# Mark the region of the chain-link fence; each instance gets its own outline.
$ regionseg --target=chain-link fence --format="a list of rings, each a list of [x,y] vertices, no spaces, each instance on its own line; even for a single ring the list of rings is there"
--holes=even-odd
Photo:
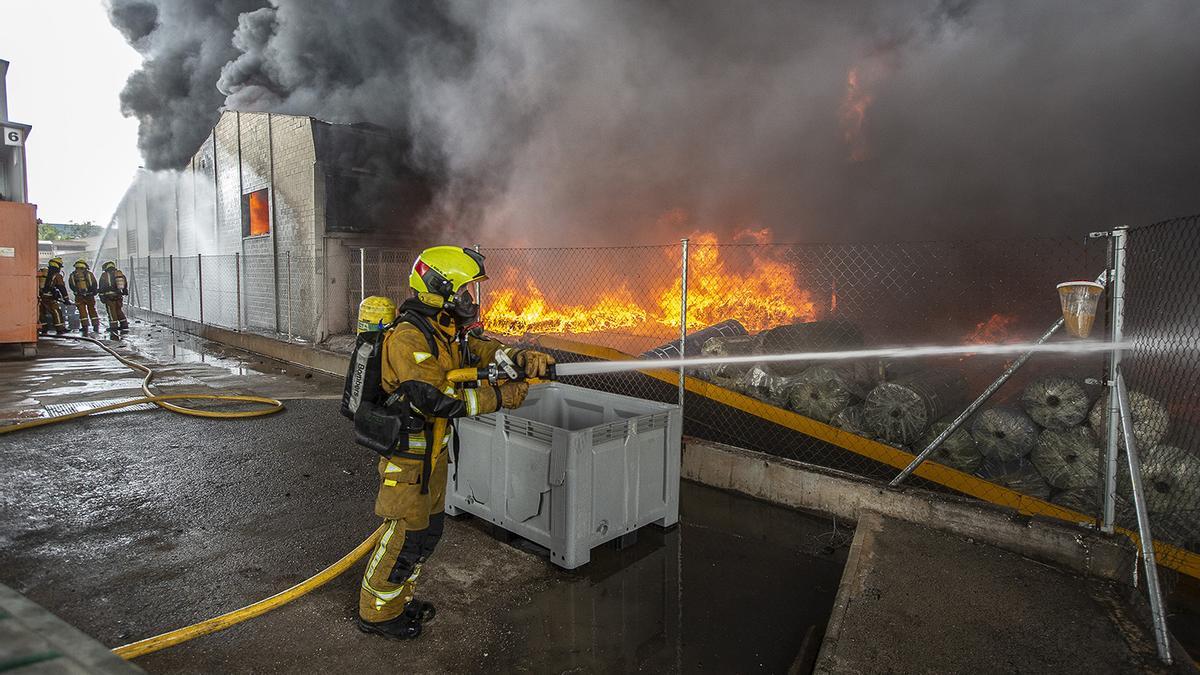
[[[398,302],[409,295],[408,275],[419,251],[401,248],[355,248],[349,250],[351,271],[348,276],[345,307],[347,313],[345,326],[350,327],[357,326],[357,312],[360,301],[367,296],[381,296],[390,298]]]
[[[837,245],[721,245],[708,241],[690,241],[688,255],[688,355],[747,355],[880,347],[1035,341],[1062,316],[1054,286],[1065,280],[1094,280],[1106,270],[1106,244],[1081,238]],[[879,479],[891,479],[1016,358],[972,355],[956,357],[708,367],[688,373],[684,427],[688,434]],[[1031,513],[1092,522],[1100,515],[1103,474],[1097,386],[1087,382],[1105,376],[1105,355],[1035,356],[1011,377],[915,474],[923,486],[970,495]],[[586,249],[486,249],[490,279],[482,285],[485,323],[491,331],[543,345],[563,359],[629,358],[678,341],[682,246]],[[578,377],[574,383],[656,400],[675,401],[678,395],[677,375],[659,370],[634,374]],[[1108,326],[1103,314],[1093,330],[1102,337]],[[1132,526],[1127,508],[1120,523]]]
[[[479,288],[486,328],[506,340],[539,345],[564,360],[676,357],[684,323],[688,356],[773,354],[862,348],[1035,341],[1062,316],[1054,288],[1060,281],[1101,279],[1111,261],[1109,239],[1042,239],[856,244],[719,244],[707,238],[682,245],[592,248],[484,249],[489,277]],[[963,356],[709,366],[686,373],[685,433],[881,480],[893,478],[1017,358],[970,354]],[[1095,523],[1102,513],[1107,429],[1107,355],[1034,355],[917,469],[912,480],[928,488],[964,494],[1029,513]],[[1200,461],[1194,454],[1200,422],[1200,353],[1191,313],[1200,299],[1191,251],[1200,246],[1196,219],[1184,219],[1129,231],[1126,334],[1134,345],[1125,358],[1134,415],[1145,458],[1143,470],[1156,539],[1167,544],[1161,562],[1200,575]],[[204,256],[128,259],[133,304],[222,327],[318,340],[333,323],[352,333],[360,298],[379,294],[399,301],[408,295],[407,274],[418,251],[398,248],[346,248],[335,272],[328,260],[296,256]],[[653,370],[571,378],[575,384],[673,403],[680,397],[678,372]],[[1129,531],[1136,528],[1127,470],[1121,472],[1114,524]],[[1107,338],[1111,318],[1102,306],[1092,336]],[[322,297],[324,273],[346,279],[330,297]],[[1060,330],[1051,341],[1070,341]]]
[[[1124,339],[1131,347],[1123,352],[1121,367],[1127,385],[1135,447],[1140,458],[1145,499],[1155,539],[1179,547],[1158,551],[1159,563],[1176,568],[1188,552],[1200,552],[1200,264],[1200,217],[1194,216],[1131,229],[1126,233],[1124,277]],[[1131,500],[1123,440],[1118,488],[1123,504]],[[1127,524],[1133,519],[1132,508],[1118,509],[1118,524]]]
[[[314,341],[319,338],[325,305],[320,281],[321,261],[313,256],[296,256],[284,251],[281,255],[206,255],[129,258],[122,261],[130,285],[129,304],[158,313],[239,331],[249,331],[278,336],[290,340]]]

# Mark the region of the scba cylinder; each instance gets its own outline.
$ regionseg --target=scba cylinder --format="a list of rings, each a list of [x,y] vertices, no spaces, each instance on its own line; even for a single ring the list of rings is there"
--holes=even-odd
[[[366,298],[360,303],[358,311],[357,333],[382,330],[396,319],[397,306],[391,299],[380,296],[371,296]]]

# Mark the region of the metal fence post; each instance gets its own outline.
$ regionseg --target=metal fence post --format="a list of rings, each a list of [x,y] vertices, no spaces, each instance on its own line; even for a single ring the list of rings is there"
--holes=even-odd
[[[1139,540],[1145,571],[1147,590],[1151,607],[1157,647],[1159,657],[1167,665],[1171,665],[1170,641],[1161,592],[1157,575],[1157,565],[1149,517],[1142,483],[1140,462],[1135,444],[1132,416],[1123,375],[1118,371],[1112,398],[1117,400],[1121,425],[1126,445],[1126,452],[1137,519]]]
[[[1119,418],[1120,412],[1117,398],[1117,382],[1120,371],[1121,351],[1115,348],[1110,352],[1108,370],[1107,433],[1106,437],[1105,486],[1101,529],[1108,534],[1114,531],[1117,474],[1118,460]],[[1123,337],[1125,252],[1127,241],[1127,229],[1123,227],[1112,230],[1112,265],[1109,289],[1109,301],[1111,305],[1110,339],[1114,345],[1119,344]]]
[[[288,340],[291,341],[293,334],[292,313],[292,282],[291,265],[290,250],[285,253],[286,259],[287,287],[286,303],[287,301],[287,312]]]
[[[681,294],[680,317],[680,337],[679,350],[681,359],[686,358],[687,318],[688,282],[689,239],[684,237],[681,241]],[[678,404],[682,410],[684,406],[685,392],[685,368],[682,364],[679,370],[678,393]]]
[[[365,298],[365,248],[361,247],[359,249],[360,281],[360,304]]]
[[[153,279],[151,257],[149,254],[146,256],[147,264],[148,296],[148,309],[153,312],[153,290],[152,285]]]
[[[175,305],[174,278],[174,268],[173,261],[174,257],[173,254],[168,256],[169,268],[168,270],[169,274],[169,286],[170,300],[171,316],[174,318],[176,314]]]
[[[198,288],[199,306],[199,323],[204,324],[204,307],[203,278],[202,255],[203,254],[197,253]]]
[[[242,309],[241,294],[240,271],[240,252],[234,252],[235,272],[235,307],[237,331],[241,333],[242,327]]]
[[[136,275],[136,269],[134,265],[134,256],[130,255],[128,269],[132,279],[127,279],[127,283],[132,286],[133,300],[134,305],[140,307],[140,292],[138,288],[138,279]]]
[[[479,315],[481,320],[483,313],[482,306],[481,283],[477,281],[474,285],[475,302],[479,305]],[[482,252],[479,244],[475,244],[473,249],[478,253]]]

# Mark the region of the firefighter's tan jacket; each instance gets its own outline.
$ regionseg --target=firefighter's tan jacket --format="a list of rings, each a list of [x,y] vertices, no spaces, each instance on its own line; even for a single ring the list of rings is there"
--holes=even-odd
[[[382,387],[389,394],[401,389],[413,408],[426,419],[426,432],[409,435],[408,453],[421,455],[432,452],[432,464],[435,469],[446,461],[447,449],[452,441],[453,428],[449,425],[449,419],[490,413],[500,409],[500,399],[497,390],[485,382],[477,388],[466,388],[447,381],[447,372],[463,366],[458,343],[452,337],[452,330],[441,327],[436,316],[429,319],[437,349],[437,355],[432,353],[426,336],[412,324],[404,322],[389,331],[384,340],[382,359]],[[379,459],[381,484],[376,503],[376,514],[385,518],[410,520],[408,526],[413,529],[423,528],[430,509],[422,508],[422,503],[430,498],[419,489],[422,472],[421,459],[393,457]],[[468,348],[478,359],[478,364],[490,364],[498,350],[507,348],[495,340],[468,338]],[[440,506],[429,504],[435,513]]]

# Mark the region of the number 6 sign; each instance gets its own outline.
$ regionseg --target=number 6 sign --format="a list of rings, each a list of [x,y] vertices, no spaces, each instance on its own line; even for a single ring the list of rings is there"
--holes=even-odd
[[[23,143],[23,134],[20,129],[8,128],[3,128],[4,145],[11,146],[21,146]]]

